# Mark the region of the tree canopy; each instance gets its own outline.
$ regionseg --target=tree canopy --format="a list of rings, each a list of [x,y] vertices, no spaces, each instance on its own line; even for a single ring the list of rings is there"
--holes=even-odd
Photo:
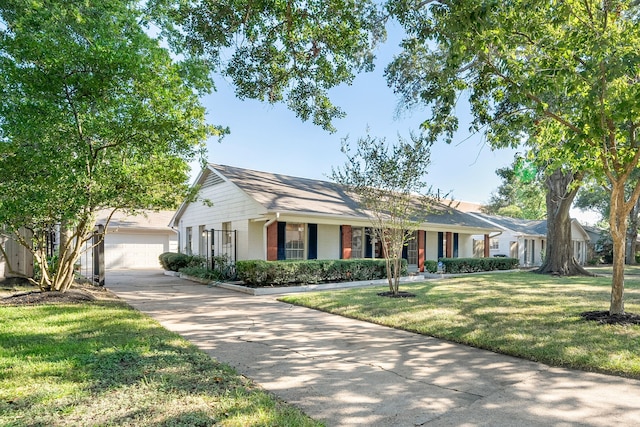
[[[377,1],[369,0],[324,0],[320,1],[286,0],[281,1],[263,0],[186,0],[177,2],[170,0],[150,0],[148,10],[176,51],[205,62],[211,70],[231,80],[239,98],[251,98],[272,103],[283,102],[303,120],[309,120],[327,130],[334,131],[332,120],[344,116],[344,112],[330,100],[329,90],[341,84],[351,84],[357,73],[373,70],[373,49],[386,35],[383,17]]]
[[[537,170],[523,158],[517,158],[511,166],[497,169],[496,174],[502,179],[502,183],[492,194],[488,203],[481,208],[483,212],[491,214],[524,219],[538,220],[546,217],[544,184],[540,180]]]
[[[389,82],[401,95],[407,105],[428,105],[432,115],[422,124],[428,138],[450,139],[458,124],[454,107],[461,93],[468,93],[474,119],[472,131],[485,131],[489,143],[496,147],[526,144],[536,152],[537,158],[551,172],[558,170],[572,171],[574,185],[587,172],[609,188],[612,208],[610,222],[614,246],[614,271],[610,312],[614,314],[623,313],[623,269],[626,220],[640,193],[640,182],[633,183],[633,190],[626,198],[624,190],[640,156],[636,130],[640,122],[640,81],[639,77],[640,57],[637,47],[640,41],[639,4],[630,0],[585,1],[495,0],[431,1],[391,0],[386,4],[408,32],[402,52],[386,70]]]
[[[0,5],[0,163],[0,221],[6,233],[32,250],[43,274],[38,284],[45,289],[65,290],[69,285],[80,245],[95,224],[94,212],[98,209],[172,208],[184,197],[188,182],[188,164],[203,148],[205,139],[216,130],[205,123],[204,112],[197,95],[209,89],[206,69],[176,62],[140,25],[143,15],[136,1],[123,0],[48,2],[44,1],[8,0]],[[43,250],[42,235],[58,224],[73,233],[61,242],[59,264],[49,266]],[[30,230],[31,242],[19,229]]]

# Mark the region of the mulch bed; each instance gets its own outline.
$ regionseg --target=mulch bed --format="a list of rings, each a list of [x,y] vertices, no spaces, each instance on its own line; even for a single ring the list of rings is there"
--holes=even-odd
[[[385,291],[387,292],[381,292],[376,294],[380,296],[392,298],[409,298],[416,297],[416,295],[412,293],[404,291],[400,291],[396,294],[390,291]]]
[[[640,315],[631,313],[626,313],[618,315],[612,315],[607,311],[588,311],[580,314],[583,319],[591,321],[595,321],[601,324],[608,324],[631,325],[640,325]]]
[[[100,300],[116,300],[119,298],[107,289],[91,285],[83,284],[74,284],[72,288],[63,293],[59,292],[43,292],[39,290],[16,292],[12,293],[8,292],[4,296],[0,296],[0,305],[20,306],[25,305],[52,304],[52,303],[65,304],[82,303]]]

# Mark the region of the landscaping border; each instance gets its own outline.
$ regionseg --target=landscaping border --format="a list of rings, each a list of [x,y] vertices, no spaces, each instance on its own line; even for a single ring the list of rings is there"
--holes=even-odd
[[[343,289],[361,287],[387,285],[387,279],[381,279],[364,281],[312,284],[296,286],[276,287],[261,287],[257,288],[249,287],[236,283],[212,281],[207,280],[180,274],[180,278],[198,283],[205,284],[212,287],[218,287],[255,296],[308,292],[337,289]],[[399,282],[404,283],[422,281],[427,280],[421,275],[408,276],[401,277]]]
[[[245,286],[239,282],[226,282],[212,281],[175,272],[165,270],[164,274],[170,276],[179,277],[183,279],[213,287],[217,287],[255,296],[287,294],[339,289],[343,289],[372,286],[379,286],[388,284],[387,279],[382,279],[362,281],[313,284],[295,286],[269,287],[257,287],[259,288]],[[498,270],[486,272],[447,274],[425,273],[401,277],[399,282],[408,283],[422,281],[436,280],[490,273],[509,273],[522,271],[518,269],[512,270]]]

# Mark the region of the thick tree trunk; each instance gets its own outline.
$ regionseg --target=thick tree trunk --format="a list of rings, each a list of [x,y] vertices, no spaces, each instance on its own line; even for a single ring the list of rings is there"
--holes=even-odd
[[[625,246],[627,234],[628,220],[628,216],[624,209],[624,182],[621,186],[614,183],[611,189],[611,208],[609,221],[611,236],[613,243],[613,270],[610,312],[611,315],[620,314],[624,314],[624,282]]]
[[[546,179],[545,184],[547,188],[546,200],[547,210],[547,243],[544,262],[536,272],[544,274],[555,274],[563,276],[580,275],[592,275],[577,262],[573,255],[573,246],[571,236],[571,220],[569,211],[578,190],[578,185],[570,186],[574,181],[579,180],[579,177],[569,172],[564,172],[560,170],[556,170]]]

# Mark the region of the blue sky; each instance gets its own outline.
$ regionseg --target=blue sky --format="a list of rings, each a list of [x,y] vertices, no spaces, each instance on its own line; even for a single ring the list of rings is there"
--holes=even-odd
[[[419,125],[426,117],[427,111],[404,112],[401,117],[397,117],[398,98],[386,84],[383,74],[384,68],[398,51],[400,38],[396,31],[391,33],[388,42],[377,51],[376,71],[359,75],[351,86],[344,85],[331,91],[331,100],[346,112],[346,118],[333,122],[337,130],[333,135],[308,122],[303,122],[283,105],[271,105],[252,100],[237,100],[231,85],[223,80],[217,80],[217,91],[203,99],[210,123],[229,127],[231,132],[221,143],[212,139],[208,144],[208,161],[216,163],[302,177],[327,180],[332,167],[343,165],[346,158],[340,149],[342,139],[347,136],[353,143],[369,129],[372,136],[385,138],[390,143],[397,141],[398,135],[408,139],[411,131],[417,131]],[[453,199],[482,203],[488,201],[491,194],[502,183],[494,172],[498,168],[510,165],[516,151],[507,149],[492,151],[484,142],[482,135],[470,135],[468,130],[469,113],[463,105],[459,111],[460,129],[451,146],[441,142],[434,145],[431,151],[431,163],[426,180],[433,188],[452,193]]]

